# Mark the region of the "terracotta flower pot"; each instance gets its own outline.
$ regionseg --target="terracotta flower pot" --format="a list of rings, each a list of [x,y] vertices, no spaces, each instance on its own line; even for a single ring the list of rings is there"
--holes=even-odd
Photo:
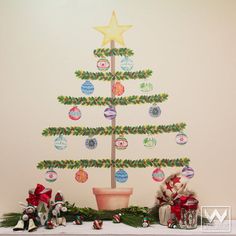
[[[132,194],[133,190],[132,188],[93,188],[93,192],[96,198],[98,209],[99,210],[114,210],[128,207],[130,195]]]

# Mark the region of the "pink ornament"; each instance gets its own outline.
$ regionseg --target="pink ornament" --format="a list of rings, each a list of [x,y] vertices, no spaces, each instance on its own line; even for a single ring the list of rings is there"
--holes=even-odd
[[[157,182],[160,182],[164,180],[165,176],[164,171],[159,168],[157,168],[153,171],[152,176],[153,180]]]
[[[71,108],[68,114],[70,119],[75,120],[79,120],[81,117],[81,112],[76,105],[75,107]]]

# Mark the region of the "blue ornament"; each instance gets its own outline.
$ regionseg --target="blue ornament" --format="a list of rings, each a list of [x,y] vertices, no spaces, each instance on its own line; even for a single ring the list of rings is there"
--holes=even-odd
[[[87,80],[82,84],[81,89],[81,91],[86,95],[91,95],[94,91],[94,85],[88,80]]]
[[[159,117],[161,114],[161,110],[159,106],[155,105],[151,106],[149,109],[149,113],[151,117]]]
[[[133,66],[133,61],[128,57],[124,57],[121,61],[121,65],[120,65],[122,70],[127,71],[127,72],[132,70]]]
[[[96,148],[97,146],[97,142],[96,138],[87,138],[85,142],[86,147],[91,150]]]
[[[67,146],[67,141],[64,137],[63,135],[60,135],[55,139],[54,144],[55,148],[58,150],[64,150]]]
[[[122,169],[118,169],[120,170],[116,171],[115,176],[117,182],[121,183],[125,183],[128,179],[128,175],[126,171]]]

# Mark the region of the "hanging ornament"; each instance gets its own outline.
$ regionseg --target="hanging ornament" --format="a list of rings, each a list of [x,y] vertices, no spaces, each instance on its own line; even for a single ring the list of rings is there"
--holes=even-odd
[[[153,86],[152,83],[148,82],[144,82],[140,84],[140,90],[141,92],[145,92],[145,93],[149,92],[153,90]]]
[[[91,138],[87,138],[85,142],[86,147],[91,150],[96,148],[97,146],[97,139],[95,138],[93,138],[89,137]]]
[[[126,138],[122,136],[119,136],[115,141],[115,146],[117,150],[123,150],[127,148],[128,146],[128,142]]]
[[[54,141],[54,145],[57,150],[64,150],[67,146],[67,141],[66,139],[63,135],[59,135]]]
[[[46,181],[51,183],[56,181],[58,176],[56,172],[56,171],[53,170],[53,169],[49,169],[51,170],[46,171],[45,175],[45,179]]]
[[[119,82],[115,82],[115,83],[112,87],[112,93],[117,96],[121,96],[124,92],[124,86]]]
[[[115,107],[109,107],[105,109],[104,114],[105,118],[109,119],[110,120],[114,119],[115,118],[117,113],[116,114],[116,110]]]
[[[148,148],[152,148],[156,146],[157,142],[156,138],[154,137],[146,137],[143,141],[144,146]]]
[[[161,115],[161,111],[160,107],[156,105],[152,105],[149,109],[149,113],[151,117],[159,117]]]
[[[93,224],[93,228],[97,230],[98,230],[102,229],[103,221],[101,220],[94,220]]]
[[[94,91],[94,85],[88,80],[87,80],[82,84],[81,89],[81,91],[86,95],[91,95]]]
[[[188,138],[187,135],[181,132],[182,133],[178,133],[176,136],[176,143],[180,145],[183,145],[187,143],[188,142]]]
[[[80,183],[85,183],[88,179],[88,173],[81,168],[82,169],[78,169],[80,170],[76,172],[75,177],[76,181],[78,181]]]
[[[71,108],[68,114],[70,119],[75,120],[79,120],[81,117],[81,112],[76,105],[75,107]]]
[[[106,71],[110,68],[110,64],[109,60],[106,59],[106,58],[102,58],[98,60],[97,63],[97,67],[99,71]]]
[[[115,176],[117,182],[121,183],[125,183],[128,179],[128,175],[126,171],[122,169],[118,169],[120,170],[116,171]]]
[[[187,166],[185,166],[182,170],[182,175],[189,179],[191,179],[194,175],[194,171],[191,167]]]
[[[152,176],[153,180],[157,182],[160,182],[164,180],[165,176],[165,175],[162,169],[158,168],[157,168],[153,171]]]
[[[132,70],[133,66],[133,61],[128,57],[123,57],[121,60],[121,65],[120,65],[122,70],[126,71],[127,72]]]

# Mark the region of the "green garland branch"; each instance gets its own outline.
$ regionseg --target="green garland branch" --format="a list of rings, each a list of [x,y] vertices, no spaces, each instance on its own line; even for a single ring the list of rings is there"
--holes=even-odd
[[[133,104],[133,105],[137,104],[154,103],[161,103],[166,100],[167,100],[168,96],[169,95],[164,93],[162,94],[147,96],[141,95],[143,96],[133,96],[121,97],[117,97],[111,98],[113,97],[79,97],[63,96],[59,96],[58,99],[59,102],[66,105],[80,105],[93,106],[97,105],[102,106],[106,105],[110,106],[123,105],[128,105]]]
[[[158,134],[162,133],[179,132],[185,129],[186,125],[185,123],[176,123],[178,124],[166,125],[161,125],[157,126],[153,125],[127,126],[117,126],[113,128],[112,126],[104,127],[91,128],[87,127],[80,127],[76,126],[68,127],[50,127],[43,130],[42,135],[45,136],[66,135],[83,136],[104,135],[110,135],[115,134],[119,135],[126,134]]]
[[[97,48],[99,49],[95,49],[93,53],[94,53],[95,56],[100,57],[117,56],[122,56],[129,57],[135,54],[133,52],[131,49],[125,48]]]
[[[125,159],[119,159],[113,160],[106,158],[108,159],[95,159],[65,160],[44,160],[38,163],[37,168],[40,169],[48,169],[52,168],[67,169],[91,168],[108,168],[112,167],[121,168],[136,168],[159,167],[179,167],[188,166],[190,161],[190,159],[185,157],[177,159],[160,159],[156,158],[150,159],[139,159],[135,160]]]
[[[76,71],[75,73],[77,78],[84,80],[101,80],[105,81],[120,80],[139,79],[145,79],[151,76],[152,74],[152,70],[148,69],[146,70],[142,70],[134,72],[126,72],[116,71],[114,75],[110,72],[91,72],[80,70]]]

